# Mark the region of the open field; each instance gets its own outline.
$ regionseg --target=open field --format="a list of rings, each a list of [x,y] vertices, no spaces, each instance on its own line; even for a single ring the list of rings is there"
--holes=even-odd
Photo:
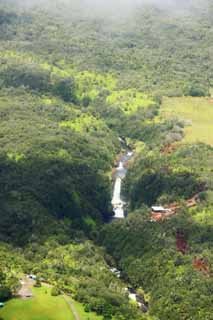
[[[195,142],[203,142],[213,146],[213,99],[207,98],[203,98],[181,97],[179,98],[164,98],[161,113],[161,117],[172,118],[178,118],[181,120],[185,120],[188,124],[185,129],[185,135],[184,142],[194,143]]]
[[[42,287],[43,288],[34,288],[33,291],[34,298],[27,300],[17,299],[13,299],[6,303],[5,307],[0,311],[0,316],[5,320],[75,320],[68,306],[64,300],[62,296],[57,297],[53,297],[49,294],[51,289]]]
[[[34,298],[27,300],[17,299],[13,299],[7,302],[4,308],[0,310],[0,319],[1,317],[5,320],[76,320],[70,309],[68,305],[62,296],[54,297],[50,294],[51,289],[46,287],[40,288],[33,288],[33,292]],[[100,320],[103,318],[93,313],[88,313],[84,312],[83,304],[78,303],[73,301],[73,305],[74,304],[79,314],[81,320]]]

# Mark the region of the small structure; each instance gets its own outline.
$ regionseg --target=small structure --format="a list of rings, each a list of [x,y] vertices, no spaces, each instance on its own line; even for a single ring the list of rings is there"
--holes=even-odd
[[[4,307],[4,303],[2,302],[0,302],[0,308],[3,308]]]
[[[161,206],[152,206],[152,212],[155,213],[166,213],[171,210],[169,209],[167,209]]]
[[[151,219],[151,221],[155,221],[153,222],[159,221],[163,219],[172,215],[173,213],[173,211],[171,209],[162,207],[163,206],[152,206]]]

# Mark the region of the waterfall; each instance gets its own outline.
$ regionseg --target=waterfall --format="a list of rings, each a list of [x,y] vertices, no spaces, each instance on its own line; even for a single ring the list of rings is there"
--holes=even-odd
[[[124,166],[129,160],[133,155],[133,154],[134,153],[129,151],[126,155],[122,157],[121,161],[120,161],[118,166],[116,169],[115,181],[114,185],[112,201],[111,201],[113,208],[114,214],[115,212],[114,218],[117,219],[121,219],[125,218],[125,214],[124,210],[125,206],[126,203],[122,200],[121,196],[122,192],[122,181],[125,177],[127,172],[127,170]]]

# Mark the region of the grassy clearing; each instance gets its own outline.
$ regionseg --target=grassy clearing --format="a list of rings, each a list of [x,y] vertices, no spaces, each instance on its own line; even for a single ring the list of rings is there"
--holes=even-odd
[[[209,98],[200,98],[184,97],[179,98],[164,98],[163,103],[161,114],[162,117],[171,118],[177,117],[181,120],[185,120],[190,124],[185,127],[185,135],[184,142],[188,143],[201,142],[208,144],[213,146],[213,100]]]
[[[0,310],[0,316],[5,320],[75,320],[75,319],[70,309],[62,296],[54,297],[50,294],[51,288],[41,287],[43,288],[33,288],[34,298],[27,300],[17,299],[13,299],[6,303],[5,307]],[[73,305],[74,304],[80,316],[81,320],[100,320],[103,318],[93,313],[85,313],[83,305],[77,302],[73,301]]]
[[[0,311],[0,316],[5,320],[74,320],[74,317],[71,312],[68,306],[64,300],[62,296],[56,297],[52,297],[50,293],[50,288],[34,288],[33,290],[34,298],[28,300],[16,299],[12,299],[11,301],[7,302],[5,307]]]

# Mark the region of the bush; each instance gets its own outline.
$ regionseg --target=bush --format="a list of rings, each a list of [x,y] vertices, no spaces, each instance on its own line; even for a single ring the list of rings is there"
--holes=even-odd
[[[51,296],[59,296],[60,295],[60,291],[59,288],[55,287],[54,286],[51,290]]]
[[[0,301],[3,302],[8,300],[12,298],[12,293],[10,289],[11,288],[5,287],[7,286],[3,286],[1,287],[0,288]]]
[[[87,314],[88,313],[92,311],[92,308],[90,304],[86,304],[84,308],[84,310]]]
[[[206,201],[208,197],[208,196],[207,192],[203,191],[205,192],[200,192],[198,196],[199,196],[199,200],[202,201]]]
[[[88,107],[89,106],[91,101],[90,97],[86,96],[85,96],[82,101],[82,103],[84,107]]]
[[[27,65],[19,66],[13,65],[9,66],[5,71],[1,73],[1,76],[3,80],[6,87],[15,87],[15,88],[23,86],[36,91],[48,91],[50,84],[50,77],[49,72],[41,70],[36,64],[33,64],[29,66]]]
[[[66,102],[76,102],[76,98],[74,93],[75,89],[75,87],[74,80],[70,79],[61,79],[57,81],[56,81],[55,85],[54,85],[52,90],[55,95],[59,96]]]
[[[205,87],[198,84],[191,84],[193,85],[186,86],[184,89],[184,95],[187,96],[198,97],[202,97],[209,96],[209,89]]]
[[[34,285],[34,287],[37,287],[38,288],[42,286],[41,283],[42,282],[38,279],[36,279],[36,281]]]

